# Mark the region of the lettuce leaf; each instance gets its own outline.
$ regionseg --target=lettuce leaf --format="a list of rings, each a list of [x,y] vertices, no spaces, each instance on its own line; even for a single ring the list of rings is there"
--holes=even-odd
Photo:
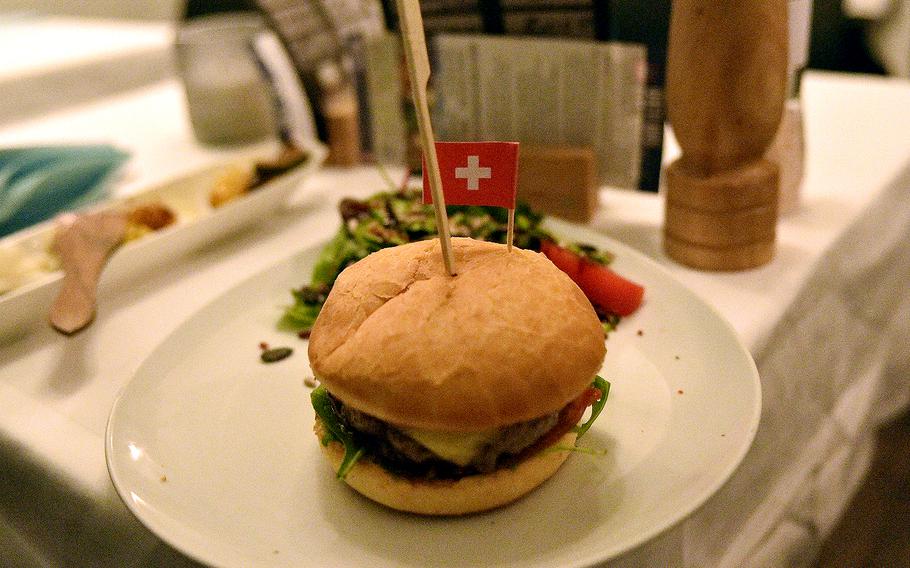
[[[300,302],[296,302],[294,305],[287,307],[278,325],[279,329],[293,331],[312,328],[321,309],[321,304],[317,305]]]
[[[323,248],[313,269],[312,278],[312,285],[332,285],[340,272],[348,265],[366,256],[369,252],[350,237],[346,227],[342,226],[331,241]]]
[[[343,480],[361,457],[365,449],[356,444],[350,432],[348,432],[336,415],[327,391],[321,384],[311,392],[311,402],[316,413],[319,417],[327,431],[321,442],[325,446],[336,440],[344,446],[344,456],[341,464],[336,474],[337,478]]]
[[[591,406],[592,410],[588,420],[576,427],[577,439],[579,439],[586,433],[596,420],[602,411],[606,403],[609,393],[610,387],[610,383],[601,377],[597,375],[592,384],[593,387],[599,390],[602,394],[599,400],[595,401]]]

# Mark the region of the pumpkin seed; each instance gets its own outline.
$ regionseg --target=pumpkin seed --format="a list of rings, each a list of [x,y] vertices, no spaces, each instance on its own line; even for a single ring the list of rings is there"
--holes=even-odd
[[[293,349],[286,347],[279,347],[277,348],[267,349],[261,353],[260,358],[265,363],[275,363],[288,357],[293,353]]]

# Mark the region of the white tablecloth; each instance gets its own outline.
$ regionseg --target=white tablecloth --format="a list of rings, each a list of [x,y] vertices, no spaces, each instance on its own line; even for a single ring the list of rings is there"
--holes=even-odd
[[[174,75],[175,69],[172,52],[174,37],[173,25],[168,22],[93,19],[20,13],[4,14],[0,4],[0,102],[0,125],[9,123],[101,97],[151,84]]]
[[[910,82],[809,73],[804,88],[808,151],[803,208],[780,221],[777,258],[761,269],[725,274],[696,272],[670,262],[660,251],[662,201],[659,195],[604,189],[600,213],[591,225],[655,258],[728,318],[756,359],[762,378],[764,403],[761,426],[751,451],[728,483],[692,516],[609,566],[772,566],[805,564],[837,519],[868,464],[875,425],[907,405],[910,392],[910,246],[910,170],[905,169],[910,153]],[[187,317],[235,284],[291,252],[320,241],[338,226],[333,204],[341,195],[365,195],[385,185],[371,167],[344,171],[327,169],[304,184],[292,209],[260,225],[120,287],[102,286],[98,319],[86,332],[66,339],[39,325],[20,339],[0,345],[0,565],[174,566],[191,563],[149,533],[119,502],[105,468],[103,436],[112,402],[146,355]],[[166,83],[0,131],[0,144],[83,139],[116,141],[135,152],[130,184],[123,191],[223,157],[192,143],[177,84]]]

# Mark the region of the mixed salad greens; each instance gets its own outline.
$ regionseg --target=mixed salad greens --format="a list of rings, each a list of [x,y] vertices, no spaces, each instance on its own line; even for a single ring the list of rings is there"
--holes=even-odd
[[[335,236],[322,250],[313,270],[310,284],[291,291],[295,302],[287,308],[279,324],[282,329],[299,332],[304,338],[312,326],[335,280],[344,268],[380,249],[435,237],[437,233],[433,207],[422,203],[422,193],[418,187],[381,192],[363,200],[343,199],[339,205],[342,224]],[[607,331],[614,329],[622,316],[632,312],[641,301],[643,288],[615,274],[606,267],[614,260],[612,254],[589,245],[573,243],[560,245],[555,237],[541,226],[543,215],[520,203],[515,212],[513,244],[518,247],[542,252],[575,280],[590,299]],[[447,211],[452,236],[504,243],[507,235],[507,210],[494,207],[464,206],[448,206]]]

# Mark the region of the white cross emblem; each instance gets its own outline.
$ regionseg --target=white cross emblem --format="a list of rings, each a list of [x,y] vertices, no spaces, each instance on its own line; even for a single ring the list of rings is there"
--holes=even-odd
[[[492,175],[490,167],[480,167],[479,162],[479,156],[475,155],[469,155],[467,159],[467,167],[455,167],[455,177],[458,179],[467,179],[467,190],[479,190],[479,179],[490,179]]]

